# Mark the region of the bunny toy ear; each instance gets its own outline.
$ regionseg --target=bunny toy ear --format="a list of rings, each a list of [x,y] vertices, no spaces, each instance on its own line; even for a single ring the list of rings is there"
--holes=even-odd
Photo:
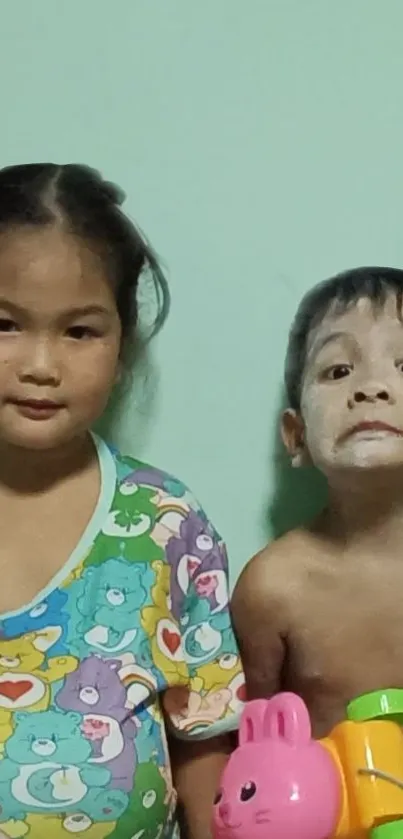
[[[255,743],[264,739],[264,722],[270,700],[259,699],[248,702],[242,714],[239,731],[239,745],[243,746],[249,743]]]
[[[312,733],[310,719],[307,707],[300,697],[291,693],[282,693],[275,696],[266,703],[265,713],[263,723],[263,737],[271,739],[283,739],[290,745],[296,746],[305,745],[310,742]]]

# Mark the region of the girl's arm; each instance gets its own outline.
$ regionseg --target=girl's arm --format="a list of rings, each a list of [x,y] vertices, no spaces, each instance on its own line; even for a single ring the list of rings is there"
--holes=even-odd
[[[187,839],[211,839],[211,827],[214,801],[223,767],[231,750],[232,732],[237,730],[239,716],[243,706],[245,683],[240,657],[230,618],[227,553],[224,543],[194,497],[187,490],[186,497],[188,512],[182,522],[179,536],[170,538],[167,547],[167,559],[171,566],[170,591],[172,618],[180,635],[180,644],[162,674],[167,682],[162,699],[162,707],[165,715],[174,780],[187,830]]]
[[[183,828],[182,839],[212,839],[211,828],[213,804],[219,785],[220,777],[233,744],[231,735],[222,735],[213,739],[201,741],[183,741],[173,738],[169,741],[171,755],[174,784],[177,790],[180,809],[183,817]]]

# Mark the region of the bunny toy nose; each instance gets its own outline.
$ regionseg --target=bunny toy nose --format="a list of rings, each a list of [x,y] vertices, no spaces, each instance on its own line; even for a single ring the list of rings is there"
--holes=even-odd
[[[219,805],[218,809],[219,815],[222,820],[225,824],[227,824],[229,819],[230,813],[230,808],[228,804],[223,802],[222,801]]]

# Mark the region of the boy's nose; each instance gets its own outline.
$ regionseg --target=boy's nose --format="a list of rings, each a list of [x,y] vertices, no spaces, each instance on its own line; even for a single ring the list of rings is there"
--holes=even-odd
[[[353,407],[358,404],[365,403],[374,404],[380,402],[387,404],[393,404],[395,401],[391,393],[390,389],[385,386],[374,383],[370,384],[361,387],[355,391],[349,401],[349,407]]]

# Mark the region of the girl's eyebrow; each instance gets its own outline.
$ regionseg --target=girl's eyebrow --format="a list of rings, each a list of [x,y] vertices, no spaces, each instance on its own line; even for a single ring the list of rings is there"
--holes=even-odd
[[[67,311],[66,314],[72,317],[80,317],[88,315],[109,315],[111,314],[109,309],[99,304],[88,304],[90,305],[79,307],[75,307]]]
[[[90,304],[86,306],[74,307],[63,313],[62,317],[69,317],[73,318],[94,315],[110,316],[110,311],[105,307],[99,304]],[[13,312],[23,314],[27,312],[25,308],[5,298],[0,298],[0,307],[7,309]]]

